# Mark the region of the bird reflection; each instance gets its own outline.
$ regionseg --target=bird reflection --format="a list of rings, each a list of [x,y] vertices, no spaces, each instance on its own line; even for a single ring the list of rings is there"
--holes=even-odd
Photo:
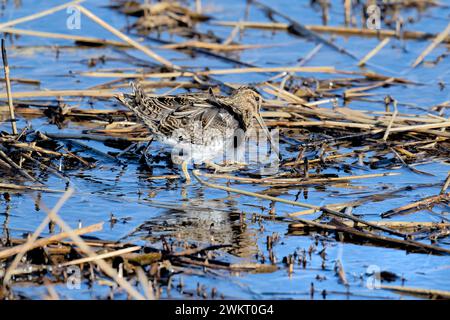
[[[232,246],[226,250],[230,253],[241,258],[249,258],[255,255],[258,251],[256,240],[257,240],[256,228],[247,227],[247,220],[244,213],[238,209],[238,203],[230,193],[225,198],[206,199],[202,188],[198,188],[194,192],[187,197],[183,197],[182,201],[168,204],[169,208],[162,210],[160,215],[152,219],[147,221],[137,228],[132,236],[138,236],[148,241],[155,242],[159,241],[161,236],[169,237],[182,242],[195,243],[200,246],[224,244],[229,244]]]

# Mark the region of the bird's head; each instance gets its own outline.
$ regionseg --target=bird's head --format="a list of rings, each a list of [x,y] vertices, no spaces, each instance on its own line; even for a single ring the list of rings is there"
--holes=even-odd
[[[278,147],[275,144],[269,132],[267,127],[264,122],[260,114],[261,107],[263,98],[256,89],[251,87],[245,86],[236,90],[232,96],[233,104],[237,110],[234,111],[241,114],[244,125],[246,129],[252,126],[253,119],[256,119],[259,125],[266,135],[270,142],[275,152],[279,155]]]
[[[253,88],[247,86],[243,86],[236,90],[233,94],[233,99],[235,104],[239,106],[240,111],[250,118],[252,118],[257,114],[259,114],[262,102],[262,98],[260,94]]]

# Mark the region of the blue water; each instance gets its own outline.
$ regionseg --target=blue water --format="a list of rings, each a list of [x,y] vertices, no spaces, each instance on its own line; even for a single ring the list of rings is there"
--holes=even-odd
[[[327,290],[327,299],[377,298],[396,299],[411,298],[385,290],[368,289],[366,271],[370,265],[393,272],[405,279],[405,285],[413,287],[450,290],[450,257],[410,254],[398,250],[341,243],[330,241],[320,242],[306,268],[296,264],[292,276],[281,261],[284,256],[309,248],[315,241],[313,236],[287,236],[287,221],[262,221],[265,231],[260,231],[260,225],[251,221],[252,214],[267,214],[270,202],[204,187],[196,183],[186,186],[181,182],[151,181],[147,179],[149,173],[133,159],[122,165],[96,155],[98,161],[96,168],[64,172],[69,176],[76,193],[60,209],[60,216],[73,227],[105,222],[104,229],[91,235],[104,239],[160,246],[159,235],[204,246],[210,244],[232,244],[231,249],[217,251],[218,259],[239,263],[256,262],[255,253],[267,256],[266,237],[278,232],[281,240],[273,247],[279,270],[273,273],[250,274],[246,273],[232,274],[223,271],[186,273],[173,277],[175,285],[182,278],[187,290],[195,291],[198,282],[210,289],[214,287],[227,298],[252,298],[309,299],[310,284],[314,282],[316,299],[323,299],[319,292]],[[13,83],[13,92],[42,90],[85,89],[114,79],[88,77],[78,74],[85,71],[110,71],[135,68],[123,51],[108,47],[79,49],[70,41],[22,36],[7,39],[12,77],[41,80],[40,86]],[[423,85],[419,86],[394,86],[372,90],[374,100],[389,94],[404,104],[399,106],[399,112],[423,114],[427,112],[415,107],[427,108],[450,99],[450,90],[439,88],[439,82],[450,85],[450,60],[443,59],[435,66],[423,65],[409,71],[409,66],[430,42],[392,39],[370,62],[370,69],[386,75],[403,77]],[[297,199],[311,204],[320,205],[356,200],[355,193],[373,194],[422,183],[439,183],[446,177],[450,167],[442,162],[432,162],[416,167],[435,176],[418,175],[406,169],[398,169],[399,176],[353,181],[350,187],[336,185],[323,188],[308,187],[308,199]],[[313,42],[293,36],[283,31],[245,30],[241,42],[247,44],[271,44],[275,46],[234,53],[240,60],[262,67],[293,66],[316,46]],[[37,193],[13,195],[9,203],[2,199],[0,203],[0,224],[3,218],[13,236],[20,237],[25,232],[32,232],[45,217],[45,211],[34,206]],[[111,39],[115,37],[85,17],[81,17],[81,30],[71,30],[66,27],[67,12],[62,11],[40,19],[21,24],[17,28]],[[440,186],[415,189],[381,202],[363,204],[353,211],[368,220],[377,220],[381,212],[439,193]],[[155,42],[143,41],[156,52],[180,66],[216,69],[233,68],[232,64],[199,54],[194,58],[180,52],[160,49]],[[283,1],[265,0],[267,4],[304,24],[321,24],[321,13],[309,7],[309,1]],[[450,10],[446,8],[429,8],[415,24],[406,24],[405,29],[436,33],[441,32],[449,22]],[[244,18],[245,1],[230,0],[226,2],[203,0],[203,8],[218,20],[237,21]],[[15,7],[12,0],[8,2],[0,17],[0,23],[28,15],[58,5],[62,1],[41,1],[23,0],[21,6]],[[355,61],[324,46],[306,66],[332,66],[344,70],[358,71]],[[360,58],[377,45],[376,38],[344,37],[336,36],[336,43]],[[106,7],[109,1],[85,1],[85,6],[112,25],[124,31],[126,23],[124,16]],[[107,297],[109,291],[105,286],[94,285],[91,289],[83,285],[80,290],[69,290],[62,284],[54,287],[65,298],[86,299]],[[31,119],[20,118],[17,124],[20,129],[30,122],[33,129],[45,132],[79,132],[87,128],[77,123],[69,123],[63,130],[47,123],[47,118]],[[439,221],[450,213],[447,205],[394,218],[406,221]],[[122,109],[115,101],[71,98],[65,102],[78,108]],[[249,83],[267,80],[270,74],[254,74],[214,76],[224,82]],[[14,290],[33,298],[41,298],[46,291],[44,287],[14,285]],[[341,2],[333,2],[330,12],[330,25],[343,25],[344,14]],[[198,25],[198,30],[204,32],[211,30],[225,40],[233,29],[204,23]],[[341,260],[350,284],[349,288],[339,283],[333,268],[336,260]],[[354,101],[349,104],[350,108],[383,111],[384,104]],[[62,190],[65,182],[51,175],[44,179],[48,188]],[[42,193],[40,198],[51,208],[60,198],[60,193]],[[277,202],[275,207],[278,217],[301,209]],[[251,7],[249,21],[268,21],[258,8]],[[162,164],[154,167],[153,175],[178,173]],[[234,184],[238,188],[258,192],[265,191],[266,187],[247,184]],[[108,58],[105,63],[89,68],[86,61],[103,55]],[[282,191],[281,198],[295,200],[298,187]],[[430,62],[447,50],[442,44],[425,59]],[[136,50],[129,49],[125,52],[148,62],[148,57]],[[130,218],[124,223],[109,224],[110,213],[119,218]],[[185,39],[163,32],[162,39],[178,42]],[[163,293],[163,298],[179,298],[184,296],[173,290]],[[324,271],[319,253],[325,243],[327,255]],[[415,10],[401,10],[402,17],[420,17]],[[242,228],[235,212],[244,212],[247,228]],[[118,151],[92,141],[91,146],[103,151]],[[303,74],[322,79],[347,76]],[[353,174],[368,174],[367,170],[354,170]],[[9,132],[9,124],[2,123],[0,128]],[[438,244],[449,248],[448,238]],[[161,88],[155,92],[165,92],[170,88]],[[302,218],[312,219],[318,215],[309,215]],[[170,205],[174,208],[162,208],[161,204]],[[382,173],[383,168],[369,173]],[[60,46],[57,57],[55,46]],[[400,279],[392,284],[401,285]],[[119,294],[115,298],[126,298]]]

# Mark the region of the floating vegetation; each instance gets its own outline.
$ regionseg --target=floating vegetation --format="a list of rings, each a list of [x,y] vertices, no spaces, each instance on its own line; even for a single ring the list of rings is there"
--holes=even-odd
[[[189,31],[193,29],[195,22],[203,22],[209,20],[210,17],[194,11],[190,10],[186,4],[170,1],[164,1],[153,4],[134,2],[136,1],[123,1],[121,0],[111,6],[114,9],[118,10],[122,13],[129,16],[138,17],[136,21],[131,27],[140,32],[153,32],[151,31],[162,32],[167,31],[179,33],[183,33],[183,31]]]
[[[269,1],[247,1],[240,4],[234,20],[222,21],[235,15],[217,3],[207,7],[200,1],[104,1],[95,9],[78,0],[0,22],[0,30],[3,34],[0,104],[0,178],[2,231],[0,238],[0,299],[52,298],[141,299],[192,298],[215,299],[251,298],[402,298],[404,294],[414,298],[449,299],[448,279],[450,222],[448,217],[450,197],[450,130],[448,88],[448,54],[450,38],[448,7],[437,1],[383,1],[376,11],[367,11],[373,1],[307,1],[297,9],[277,8]],[[189,185],[172,163],[171,156],[134,114],[116,100],[120,94],[129,92],[129,82],[139,83],[145,95],[159,98],[196,92],[217,104],[244,85],[262,95],[260,115],[269,129],[279,131],[279,154],[275,172],[261,171],[259,166],[243,162],[235,167],[203,163],[188,167],[194,177]],[[82,16],[82,26],[78,31],[66,30],[67,8],[72,8]],[[1,17],[13,8],[20,13],[21,2],[4,2]],[[376,274],[380,290],[370,290],[363,282]],[[52,14],[64,26],[59,30],[44,25]],[[380,30],[367,27],[374,12],[380,14]],[[430,281],[429,289],[415,284],[417,274]],[[32,29],[25,23],[43,21]],[[298,19],[306,11],[311,19]],[[428,21],[441,21],[439,29]],[[171,111],[180,113],[181,104]],[[84,290],[64,290],[75,286]],[[285,285],[286,291],[273,291]]]

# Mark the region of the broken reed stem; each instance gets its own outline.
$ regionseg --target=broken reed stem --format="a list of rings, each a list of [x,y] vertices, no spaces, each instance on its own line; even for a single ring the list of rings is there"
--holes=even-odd
[[[58,170],[43,163],[37,160],[25,153],[24,152],[21,156],[33,162],[39,166],[39,167],[44,169],[47,170],[52,173],[56,176],[66,181],[66,182],[70,182],[70,180],[68,177],[64,176],[64,174]]]
[[[37,239],[51,220],[52,221],[56,213],[70,197],[73,193],[73,189],[69,188],[62,196],[58,201],[54,207],[49,211],[47,215],[33,233],[21,247],[21,249],[16,255],[14,259],[6,271],[3,280],[3,284],[8,284],[12,275],[14,271],[17,267],[22,259],[24,255],[33,245],[33,244]]]
[[[48,293],[48,295],[43,299],[54,300],[60,300],[60,298],[56,291],[52,285],[51,281],[47,278],[43,278],[45,279],[43,281]]]
[[[177,49],[192,48],[213,50],[220,51],[234,51],[250,49],[254,49],[271,47],[278,46],[275,44],[229,44],[225,43],[219,44],[213,43],[209,43],[197,41],[187,41],[183,42],[162,45],[160,48],[169,49]]]
[[[285,203],[290,204],[296,206],[304,207],[316,210],[320,210],[326,213],[340,217],[345,218],[361,223],[388,233],[403,237],[405,237],[405,234],[369,222],[367,222],[356,217],[339,212],[326,207],[327,206],[321,207],[307,204],[299,202],[292,201],[270,196],[263,195],[243,190],[227,187],[209,183],[199,178],[199,170],[193,170],[193,175],[200,183],[209,187],[226,191],[238,193],[263,199]]]
[[[141,267],[137,267],[136,269],[136,273],[140,284],[147,300],[155,300],[155,297],[153,288],[152,283],[147,277],[145,273]]]
[[[335,266],[335,271],[336,271],[339,278],[341,282],[344,286],[348,286],[348,282],[346,276],[345,271],[340,260],[337,260]]]
[[[353,59],[358,60],[356,56],[342,47],[330,41],[314,31],[307,28],[299,22],[280,12],[257,0],[252,0],[252,3],[262,8],[267,12],[270,12],[271,15],[275,14],[290,22],[289,28],[291,33],[298,36],[311,38],[318,43],[322,43],[326,45],[339,53],[347,55]],[[329,14],[327,12],[328,8],[327,3],[325,3],[324,10],[324,20],[327,20],[326,16]]]
[[[374,225],[386,227],[392,230],[401,230],[405,232],[409,231],[413,232],[420,228],[439,228],[441,229],[450,227],[450,223],[425,222],[395,221],[366,221]],[[348,227],[354,227],[356,222],[343,220],[339,222]],[[357,226],[361,227],[365,229],[370,228],[369,225],[363,226],[359,225]]]
[[[43,247],[49,244],[60,241],[68,237],[68,233],[63,232],[49,237],[36,240],[28,244],[19,245],[5,250],[0,251],[0,259],[4,259],[10,257],[19,253],[24,253],[28,251],[32,250],[36,248]],[[93,232],[102,230],[103,226],[103,223],[99,223],[97,224],[91,225],[83,228],[77,229],[74,232],[75,234],[80,235]]]
[[[199,170],[193,170],[193,174],[197,181],[198,181],[202,184],[211,188],[242,194],[249,196],[256,197],[262,199],[280,202],[292,205],[311,209],[315,209],[320,210],[319,206],[312,205],[300,202],[288,200],[284,199],[260,194],[243,190],[227,187],[215,184],[209,183],[199,178],[200,174]]]
[[[405,126],[393,128],[390,129],[390,132],[398,132],[417,131],[419,132],[426,129],[444,128],[449,127],[450,127],[450,121],[446,121],[441,123],[433,124],[417,125]],[[371,132],[373,133],[378,131],[379,132],[381,130],[375,130]]]
[[[445,29],[445,30],[440,33],[431,43],[419,56],[412,65],[412,68],[414,68],[421,63],[428,54],[433,50],[442,42],[445,40],[450,32],[450,22]]]
[[[75,7],[79,9],[82,13],[98,24],[118,37],[124,41],[128,43],[148,56],[153,59],[167,67],[175,69],[179,69],[179,68],[167,60],[163,58],[148,48],[142,45],[129,37],[103,20],[87,9],[80,5],[75,5]]]
[[[383,48],[390,42],[391,38],[390,37],[386,37],[388,38],[383,39],[378,45],[365,56],[359,61],[358,66],[362,66],[366,64],[366,62],[374,56]]]
[[[227,46],[231,45],[231,44],[235,38],[241,30],[240,26],[238,23],[233,29],[230,34],[225,41],[223,41],[222,45]]]
[[[395,100],[393,100],[394,111],[392,115],[391,119],[388,125],[385,133],[383,137],[383,141],[386,142],[389,135],[391,129],[393,125],[398,114],[397,101]]]
[[[378,230],[383,231],[387,233],[406,238],[405,234],[395,230],[393,230],[384,226],[376,225],[378,224],[374,223],[360,219],[352,215],[346,214],[326,207],[322,207],[321,209],[324,213],[335,216],[341,218],[348,219],[353,221],[356,223],[361,223],[368,226]]]
[[[449,172],[447,177],[442,188],[440,192],[441,195],[445,193],[448,188],[450,184],[450,172]]]
[[[7,155],[1,150],[0,151],[0,157],[4,157],[2,158],[13,168],[18,171],[21,175],[30,180],[34,182],[38,181],[32,176],[24,169],[22,168],[18,165]]]
[[[51,8],[31,15],[20,18],[13,20],[0,24],[0,29],[1,29],[15,25],[26,22],[34,20],[54,13],[56,12],[78,4],[85,1],[86,0],[75,0],[62,5]]]
[[[345,0],[344,4],[345,12],[345,25],[348,26],[350,24],[351,20],[352,1],[353,0]]]
[[[67,234],[69,238],[71,238],[81,251],[85,253],[89,257],[93,258],[97,256],[96,254],[83,239],[58,216],[58,211],[68,198],[73,194],[74,190],[73,188],[69,188],[60,199],[52,210],[48,210],[42,202],[41,207],[47,212],[47,216],[36,230],[33,235],[27,242],[29,246],[33,242],[34,242],[50,220],[60,226],[61,230]],[[105,274],[110,277],[128,293],[132,298],[140,300],[145,299],[129,282],[118,274],[118,272],[102,259],[93,261]],[[11,278],[12,272],[17,266],[23,255],[23,253],[19,253],[15,258],[13,262],[6,272],[4,279],[4,283],[8,283]]]
[[[46,32],[30,30],[13,28],[2,28],[1,32],[9,34],[13,34],[29,36],[46,38],[59,39],[70,40],[78,42],[89,43],[103,45],[107,45],[121,47],[131,47],[131,45],[126,43],[112,40],[101,39],[97,38],[82,36],[63,34]]]
[[[247,73],[260,73],[283,72],[300,72],[311,73],[350,74],[353,72],[338,70],[331,66],[297,67],[288,67],[269,67],[265,68],[253,67],[244,68],[222,69],[217,69],[195,72],[186,71],[182,72],[147,73],[133,73],[111,72],[81,72],[80,75],[88,77],[113,78],[134,78],[138,79],[149,78],[163,78],[186,77],[214,75],[244,74]]]
[[[180,175],[165,175],[161,176],[152,176],[145,179],[149,180],[167,180],[176,179],[180,179]]]
[[[118,274],[118,272],[102,259],[94,260],[94,261],[105,274],[110,277],[128,293],[132,297],[138,300],[142,300],[146,298],[141,294],[125,279]],[[59,225],[61,229],[69,235],[69,236],[81,250],[89,257],[96,257],[97,255],[81,237],[75,234],[74,230],[67,225],[65,221],[60,218],[57,214],[57,212],[55,212],[53,219],[54,222]],[[69,191],[74,189],[68,189]],[[41,206],[45,207],[44,205]]]
[[[433,299],[450,299],[450,291],[446,291],[430,289],[415,288],[411,287],[397,286],[384,285],[380,285],[380,289],[395,291],[402,293],[408,294],[415,295],[427,296]]]
[[[395,176],[400,174],[398,173],[384,173],[376,174],[358,175],[338,177],[324,178],[308,178],[306,173],[309,162],[306,157],[303,162],[305,165],[305,172],[303,178],[261,178],[263,179],[247,178],[224,174],[203,174],[201,175],[209,178],[220,179],[225,179],[239,181],[246,183],[274,184],[277,185],[288,184],[292,185],[307,184],[318,184],[345,182],[355,180],[389,176]]]
[[[412,211],[418,210],[431,207],[443,201],[448,201],[450,198],[450,193],[441,193],[441,194],[434,196],[427,197],[415,202],[393,209],[387,211],[381,214],[381,218],[388,218],[395,215],[408,213]]]
[[[9,67],[4,39],[2,39],[1,42],[2,59],[4,68],[5,79],[7,92],[8,103],[10,114],[10,118],[12,129],[12,131],[13,135],[17,135],[17,128],[15,120],[14,108],[12,99],[11,90],[11,86],[9,74]]]
[[[202,12],[202,4],[201,0],[195,0],[195,5],[196,13],[201,14]]]
[[[38,191],[56,193],[60,193],[65,192],[62,190],[56,190],[48,189],[43,187],[35,186],[29,186],[13,184],[4,183],[0,183],[0,189],[16,190],[21,191]],[[0,164],[4,165],[3,164],[2,161],[0,159]]]
[[[134,247],[123,248],[125,249],[120,249],[115,251],[97,255],[93,257],[82,258],[70,261],[59,265],[60,267],[64,267],[72,265],[83,264],[81,263],[91,262],[95,261],[99,259],[104,259],[113,257],[127,253],[128,253],[140,250],[142,248],[139,246],[132,246]],[[76,233],[79,230],[75,230]]]
[[[318,230],[330,233],[334,233],[337,237],[346,236],[361,238],[376,244],[380,244],[383,246],[393,247],[409,251],[431,254],[444,255],[449,255],[450,251],[449,249],[412,240],[394,238],[367,231],[362,231],[355,228],[350,228],[345,225],[323,223],[319,223],[314,221],[301,219],[302,218],[294,218],[303,224],[317,228]]]
[[[375,84],[363,87],[358,87],[349,89],[344,92],[344,96],[347,98],[349,98],[353,96],[357,96],[361,95],[359,94],[358,93],[384,86],[392,83],[396,80],[394,79],[396,78],[392,77],[385,80],[375,83]]]
[[[327,33],[332,33],[344,36],[354,36],[383,37],[398,37],[396,30],[389,30],[383,29],[377,30],[373,30],[365,28],[357,28],[333,26],[313,25],[305,25],[305,28],[316,32]],[[227,27],[233,27],[240,23],[242,28],[247,29],[256,29],[279,30],[289,30],[289,24],[287,23],[260,22],[248,21],[236,22],[238,21],[215,21],[210,23],[213,25],[217,25]],[[403,31],[402,34],[403,39],[421,40],[426,39],[435,38],[437,35],[428,33],[416,31]],[[450,38],[448,35],[443,42],[450,43]]]
[[[226,191],[238,193],[263,199],[279,202],[286,203],[291,205],[309,208],[315,211],[320,210],[329,214],[334,215],[352,220],[372,227],[398,236],[405,237],[404,234],[388,228],[374,224],[340,212],[331,209],[326,207],[321,207],[307,204],[299,202],[292,201],[270,196],[263,195],[243,190],[212,184],[200,179],[198,170],[193,170],[193,175],[200,183],[209,187]]]
[[[49,90],[37,91],[15,92],[11,97],[17,99],[22,98],[48,97],[62,97],[67,96],[86,97],[109,98],[113,97],[117,94],[108,89],[104,90]],[[7,95],[0,93],[0,99],[5,98]]]

